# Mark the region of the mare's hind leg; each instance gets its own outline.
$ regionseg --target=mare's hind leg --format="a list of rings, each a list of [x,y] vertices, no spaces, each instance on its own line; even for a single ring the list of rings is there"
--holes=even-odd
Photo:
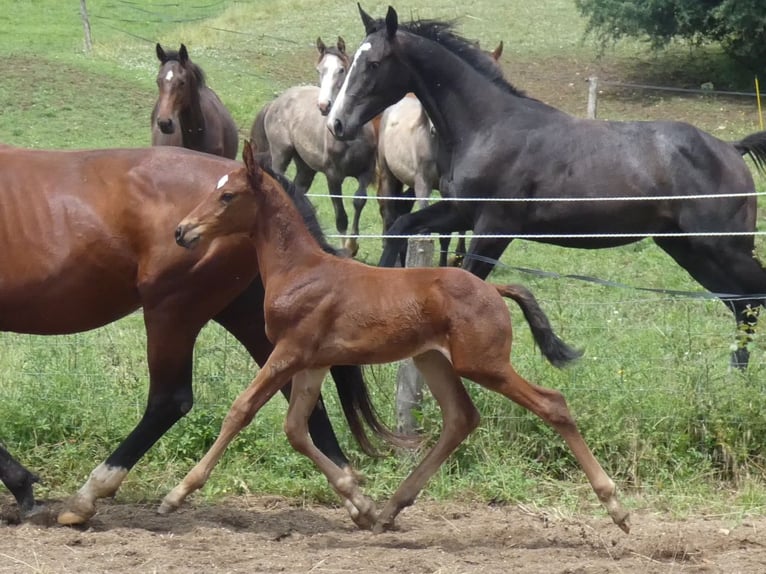
[[[143,417],[131,433],[105,461],[93,470],[85,484],[65,504],[58,517],[59,524],[70,525],[85,523],[94,513],[97,499],[114,495],[129,471],[157,440],[193,407],[192,376],[193,346],[202,325],[182,325],[183,314],[159,314],[145,308],[144,319],[146,324],[150,381],[147,405]]]
[[[372,174],[364,174],[357,179],[358,186],[353,199],[354,214],[352,222],[352,235],[354,235],[353,243],[347,243],[346,248],[355,255],[358,250],[358,244],[357,239],[360,233],[359,227],[362,212],[367,202],[367,190],[372,180]]]
[[[0,445],[0,480],[8,489],[17,501],[21,514],[22,519],[28,518],[42,510],[42,506],[36,504],[33,491],[33,484],[39,481],[39,477],[28,470],[9,453],[5,448]]]
[[[584,471],[594,491],[615,523],[625,532],[629,532],[629,513],[622,506],[617,497],[615,484],[605,472],[582,437],[567,406],[565,399],[559,391],[531,384],[518,374],[510,364],[505,363],[495,370],[487,361],[479,362],[481,357],[476,357],[477,363],[471,367],[471,374],[463,373],[476,382],[505,396],[537,415],[559,433],[568,445]]]
[[[296,167],[296,175],[293,181],[294,185],[303,193],[308,193],[317,172],[311,168],[301,157],[296,154],[293,159]]]
[[[348,230],[348,217],[343,203],[342,190],[342,186],[343,178],[336,178],[328,175],[326,178],[328,186],[328,190],[334,210],[336,228],[339,234],[346,235]],[[344,242],[344,246],[350,256],[355,256],[358,246],[355,238],[347,237]]]
[[[766,271],[752,255],[752,242],[736,238],[730,239],[715,238],[715,243],[709,241],[705,238],[655,238],[656,243],[664,250],[697,281],[704,287],[714,293],[744,295],[736,298],[722,298],[723,302],[732,310],[736,320],[738,334],[737,347],[732,354],[731,365],[741,369],[746,368],[749,360],[748,344],[751,340],[757,322],[759,308],[764,305],[764,298],[749,298],[748,295],[766,293]]]
[[[307,431],[307,421],[312,408],[318,398],[323,380],[327,371],[323,369],[301,371],[293,377],[293,391],[284,425],[284,429],[288,440],[295,450],[310,458],[327,478],[330,485],[342,499],[352,519],[361,528],[367,529],[372,528],[376,520],[376,511],[373,502],[363,495],[355,477],[345,472],[319,450],[312,441]]]
[[[396,517],[402,509],[413,504],[416,497],[430,478],[448,457],[478,425],[480,417],[461,380],[448,359],[439,351],[429,351],[420,355],[413,357],[414,363],[423,376],[429,389],[441,408],[443,421],[443,429],[436,443],[407,478],[402,483],[380,513],[374,531],[379,532],[392,526]]]
[[[158,510],[162,514],[170,513],[179,507],[188,495],[204,486],[216,464],[223,455],[228,445],[253,418],[260,408],[281,388],[289,381],[296,371],[293,355],[277,346],[251,383],[234,401],[222,424],[218,437],[205,455],[187,474],[182,481],[165,496]]]

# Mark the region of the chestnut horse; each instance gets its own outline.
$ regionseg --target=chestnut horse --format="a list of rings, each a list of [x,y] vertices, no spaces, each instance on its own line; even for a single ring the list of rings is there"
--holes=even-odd
[[[229,236],[195,252],[179,249],[173,240],[172,228],[210,192],[218,178],[240,166],[239,162],[174,147],[117,150],[43,151],[0,146],[0,313],[0,330],[44,335],[73,333],[103,326],[143,307],[150,383],[145,413],[133,431],[93,473],[77,494],[66,505],[58,521],[67,524],[82,523],[94,514],[96,499],[114,494],[128,471],[162,435],[192,408],[192,352],[199,331],[212,318],[239,340],[258,364],[263,364],[273,347],[264,333],[263,294],[254,247],[246,237]],[[365,451],[372,451],[361,424],[360,415],[374,432],[386,432],[375,417],[364,389],[359,367],[334,367],[332,371],[352,431]],[[36,478],[5,451],[0,449],[0,478],[8,486],[25,515],[35,508],[32,485]],[[341,466],[348,466],[321,404],[312,414],[311,431],[324,452]],[[322,237],[309,201],[291,189],[292,196],[317,236]]]
[[[276,347],[250,386],[235,401],[211,450],[163,500],[161,511],[176,509],[188,493],[202,486],[228,444],[267,400],[292,377],[293,390],[284,427],[291,446],[311,459],[322,470],[358,525],[378,532],[391,526],[401,509],[411,504],[431,475],[477,426],[480,418],[462,382],[461,376],[506,396],[541,417],[563,437],[582,466],[597,495],[616,524],[628,532],[628,513],[617,500],[615,484],[601,467],[580,434],[560,392],[533,385],[517,374],[509,362],[512,334],[510,315],[503,297],[511,298],[520,306],[542,353],[553,364],[560,367],[580,355],[555,335],[546,316],[526,287],[492,285],[459,268],[385,269],[327,255],[312,238],[285,193],[255,162],[249,142],[244,143],[245,166],[220,179],[216,189],[180,223],[175,233],[178,243],[188,248],[229,237],[247,236],[256,250],[265,291],[266,332]],[[412,357],[443,413],[443,433],[378,515],[372,501],[362,494],[355,480],[317,449],[307,433],[307,420],[329,365],[385,363]]]
[[[237,127],[229,112],[214,91],[206,85],[205,75],[201,68],[190,60],[186,46],[182,43],[178,51],[165,51],[158,42],[155,51],[160,64],[156,80],[160,94],[151,114],[152,146],[166,145],[183,147],[233,159],[237,156],[238,142],[238,132]]]

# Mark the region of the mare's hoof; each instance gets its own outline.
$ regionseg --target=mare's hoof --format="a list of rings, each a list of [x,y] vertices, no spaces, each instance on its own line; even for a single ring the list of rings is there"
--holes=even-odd
[[[178,510],[181,504],[167,500],[167,496],[162,502],[158,508],[157,513],[161,515],[167,515],[173,513]]]
[[[389,531],[394,529],[394,521],[384,520],[378,520],[375,524],[372,529],[373,534],[380,534],[384,532]]]
[[[58,515],[57,522],[62,525],[69,526],[79,525],[86,523],[95,513],[95,503],[82,498],[75,494],[65,503],[64,508]]]
[[[354,257],[357,255],[359,247],[358,242],[354,238],[350,238],[345,241],[343,251],[346,257]]]
[[[623,511],[622,513],[617,515],[618,516],[613,516],[613,520],[617,526],[627,534],[629,534],[631,527],[630,528],[629,512]]]

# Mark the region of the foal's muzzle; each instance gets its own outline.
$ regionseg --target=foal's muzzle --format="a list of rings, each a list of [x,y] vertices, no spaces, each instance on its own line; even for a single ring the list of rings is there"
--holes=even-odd
[[[190,224],[185,224],[181,223],[175,230],[175,241],[180,246],[189,249],[193,247],[200,239],[201,235],[197,229],[197,228]]]

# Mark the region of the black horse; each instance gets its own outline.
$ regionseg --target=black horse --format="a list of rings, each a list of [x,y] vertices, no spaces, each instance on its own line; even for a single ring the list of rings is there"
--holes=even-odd
[[[627,244],[649,236],[705,288],[717,294],[733,312],[742,335],[731,362],[743,368],[749,360],[747,345],[757,319],[757,311],[766,301],[766,271],[753,256],[756,207],[753,178],[741,155],[749,154],[762,172],[766,161],[766,132],[759,132],[731,144],[683,122],[622,122],[579,119],[525,95],[511,85],[474,44],[457,35],[447,23],[429,20],[400,25],[395,10],[389,7],[385,20],[374,20],[359,7],[367,36],[358,50],[328,120],[328,128],[339,138],[353,137],[359,127],[411,90],[422,102],[440,137],[439,169],[442,175],[441,188],[449,198],[529,199],[534,201],[442,201],[398,219],[387,233],[392,236],[473,230],[474,236],[462,265],[484,279],[512,239],[490,235],[545,235],[539,241],[577,248],[603,248]],[[407,244],[404,238],[389,239],[379,264],[392,267]],[[610,201],[591,201],[604,196]]]

